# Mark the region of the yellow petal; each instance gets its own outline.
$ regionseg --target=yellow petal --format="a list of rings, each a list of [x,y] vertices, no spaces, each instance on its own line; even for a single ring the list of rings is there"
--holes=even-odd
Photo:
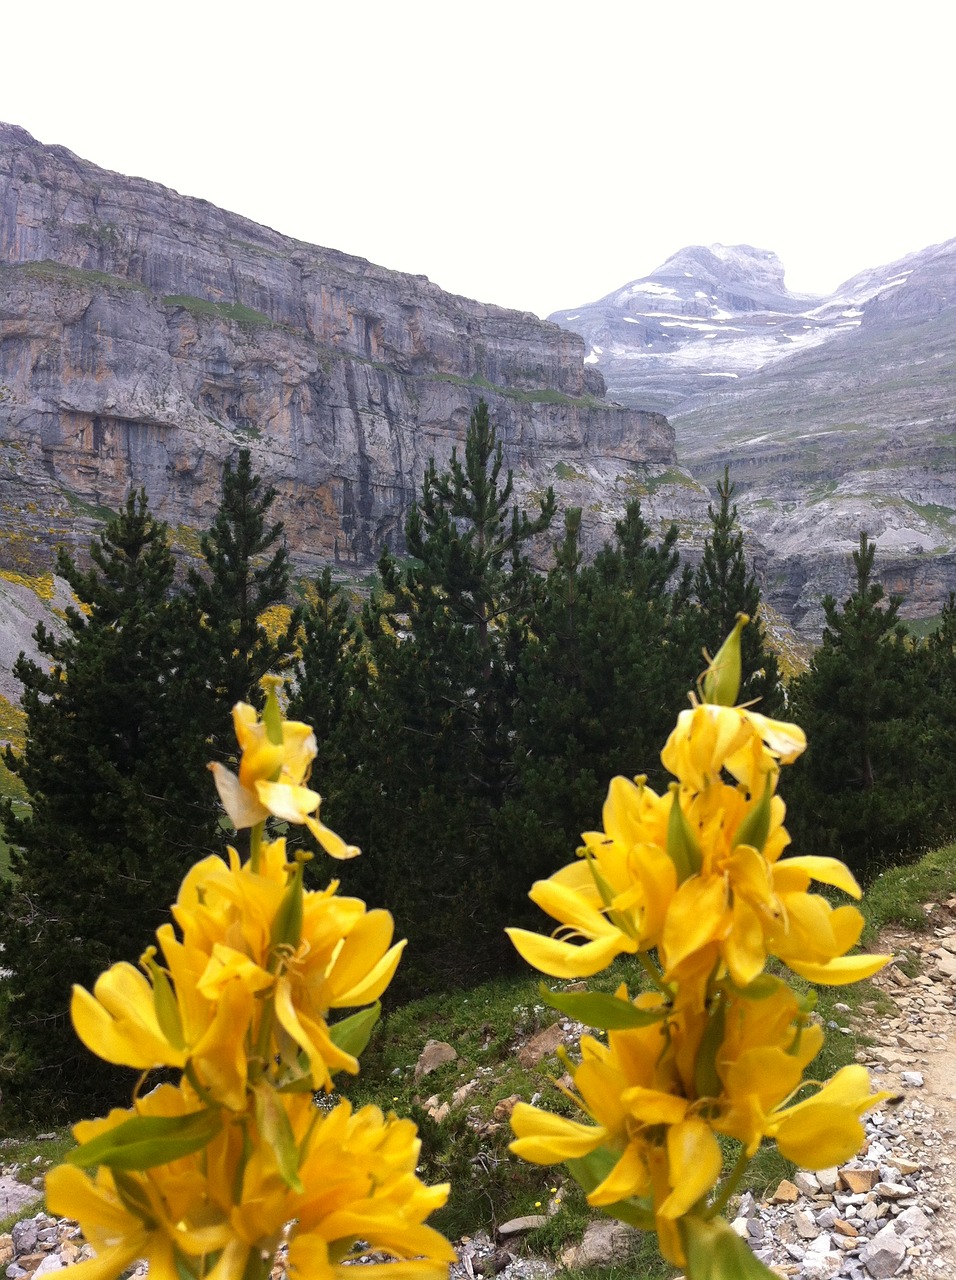
[[[164,1065],[180,1067],[186,1062],[183,1052],[170,1044],[159,1026],[151,986],[143,975],[130,964],[121,961],[98,977],[92,995],[80,986],[74,986],[71,1004],[71,1017],[78,1036],[88,1048],[106,1061],[141,1069],[147,1069]]]
[[[531,1163],[554,1164],[585,1155],[600,1146],[607,1134],[603,1127],[582,1124],[541,1110],[519,1101],[515,1106],[511,1118],[511,1126],[517,1138],[510,1145],[510,1150]]]
[[[716,1182],[720,1174],[722,1163],[721,1151],[714,1133],[703,1120],[693,1116],[672,1126],[667,1131],[667,1148],[670,1182],[673,1189],[658,1209],[658,1214],[663,1218],[676,1219],[684,1215]]]
[[[550,976],[561,978],[591,977],[607,967],[618,954],[636,950],[636,945],[615,929],[613,935],[580,945],[574,945],[514,927],[505,930],[518,952],[529,965]]]
[[[726,925],[728,916],[725,884],[721,876],[693,876],[680,886],[671,901],[664,928],[662,947],[668,973],[683,960],[721,935]]]
[[[305,824],[324,850],[330,856],[339,860],[347,860],[360,855],[361,851],[357,846],[349,845],[333,831],[315,818],[304,816],[301,820]]]
[[[227,814],[237,830],[251,827],[265,820],[269,815],[269,811],[259,801],[255,793],[242,785],[238,777],[219,763],[214,762],[208,766],[214,777],[216,787]]]
[[[646,1124],[658,1124],[673,1125],[684,1119],[687,1111],[688,1103],[686,1099],[657,1090],[640,1086],[635,1086],[624,1090],[621,1096],[622,1105],[634,1116]]]
[[[733,903],[731,932],[723,944],[722,952],[734,982],[741,986],[746,986],[762,972],[766,958],[766,947],[763,928],[756,912],[742,898],[736,897]]]
[[[777,863],[777,868],[785,870],[799,869],[818,882],[827,884],[840,889],[857,899],[861,899],[862,891],[857,881],[845,864],[834,858],[805,855],[806,856],[789,857]]]
[[[255,790],[260,802],[270,813],[279,818],[292,823],[304,823],[306,815],[310,814],[319,806],[321,796],[308,788],[283,782],[256,781]]]
[[[629,1143],[607,1177],[587,1195],[588,1202],[597,1207],[614,1204],[625,1199],[646,1194],[650,1181],[643,1155],[643,1144],[634,1141]]]
[[[846,985],[870,977],[881,969],[893,958],[889,955],[863,955],[837,958],[824,963],[800,962],[788,957],[786,961],[789,968],[799,975],[816,984],[829,985]]]

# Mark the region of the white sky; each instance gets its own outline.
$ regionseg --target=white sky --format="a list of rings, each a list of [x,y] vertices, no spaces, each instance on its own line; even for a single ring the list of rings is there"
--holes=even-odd
[[[354,253],[391,268],[427,275],[446,290],[543,314],[588,302],[644,274],[687,243],[747,243],[779,253],[792,290],[824,293],[859,271],[956,235],[956,91],[952,76],[956,7],[950,0],[799,0],[580,0],[311,0],[164,0],[49,0],[5,6],[1,27],[0,118],[105,167],[155,180],[312,242]]]

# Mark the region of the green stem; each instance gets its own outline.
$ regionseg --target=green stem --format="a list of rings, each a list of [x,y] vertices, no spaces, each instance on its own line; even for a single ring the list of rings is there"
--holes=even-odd
[[[259,872],[260,854],[261,842],[265,824],[262,822],[257,824],[251,828],[250,835],[250,869],[255,874]]]
[[[215,1107],[220,1106],[219,1102],[200,1081],[196,1073],[194,1065],[191,1059],[187,1059],[184,1069],[184,1074],[192,1087],[200,1098],[210,1106]]]
[[[722,1214],[738,1186],[750,1159],[744,1146],[740,1153],[732,1171],[719,1196],[711,1205],[703,1216],[708,1220]]]
[[[638,953],[638,958],[640,965],[655,987],[669,998],[672,994],[671,990],[663,980],[660,972],[651,960],[647,952],[642,951]]]

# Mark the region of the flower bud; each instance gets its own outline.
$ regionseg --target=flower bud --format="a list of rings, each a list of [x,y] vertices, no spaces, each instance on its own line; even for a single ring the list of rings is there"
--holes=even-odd
[[[726,706],[734,706],[738,698],[742,674],[741,659],[741,631],[750,620],[746,613],[738,613],[734,627],[714,658],[703,678],[700,686],[703,702]]]

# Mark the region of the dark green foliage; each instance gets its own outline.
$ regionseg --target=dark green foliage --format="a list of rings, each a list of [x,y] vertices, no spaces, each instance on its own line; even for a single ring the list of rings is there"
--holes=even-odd
[[[288,703],[288,717],[313,726],[318,751],[313,765],[312,784],[324,797],[320,817],[352,843],[349,825],[353,813],[362,813],[365,771],[364,746],[375,717],[368,658],[361,629],[341,588],[333,584],[331,570],[326,567],[315,580],[313,596],[301,612],[298,655],[294,681]],[[324,852],[309,867],[310,878],[328,879],[328,865]],[[319,846],[305,834],[302,841],[317,850]]]
[[[864,879],[902,856],[914,857],[942,833],[947,802],[935,764],[937,749],[926,650],[911,643],[898,616],[901,597],[885,598],[883,588],[872,579],[875,545],[861,532],[859,551],[853,552],[857,587],[840,610],[831,596],[824,601],[826,628],[808,671],[791,686],[791,716],[807,733],[808,747],[804,757],[785,772],[788,824],[798,851],[840,856]]]
[[[405,529],[410,562],[403,568],[386,552],[380,563],[382,593],[366,607],[363,623],[375,676],[366,733],[357,746],[365,783],[363,803],[352,814],[347,836],[364,847],[363,857],[343,870],[346,887],[354,885],[375,904],[388,903],[410,945],[398,979],[406,991],[469,982],[498,971],[512,959],[502,932],[512,902],[527,889],[511,848],[503,848],[497,834],[498,813],[512,779],[517,656],[525,640],[525,621],[537,582],[523,551],[528,541],[549,527],[555,506],[550,492],[533,519],[511,506],[512,476],[502,479],[502,450],[482,401],[471,418],[463,461],[454,452],[446,473],[429,463],[420,500],[411,510]]]
[[[702,560],[694,576],[694,591],[700,607],[703,642],[710,654],[714,655],[733,628],[738,614],[745,613],[752,620],[742,633],[742,675],[739,702],[756,702],[758,711],[773,717],[779,716],[784,708],[783,686],[775,654],[769,647],[759,615],[760,588],[752,568],[748,569],[744,548],[743,534],[739,526],[736,504],[731,504],[735,488],[729,479],[729,469],[725,468],[724,480],[716,485],[720,504],[707,507],[713,529],[705,542]]]
[[[201,538],[201,550],[209,571],[207,577],[194,570],[189,573],[186,603],[193,615],[184,639],[188,644],[184,675],[189,684],[197,722],[214,740],[214,754],[229,755],[235,746],[228,712],[238,700],[262,706],[260,679],[269,672],[278,673],[287,666],[293,653],[299,613],[295,612],[277,637],[272,639],[259,619],[266,610],[285,601],[289,590],[289,559],[281,542],[283,523],[266,523],[276,492],[252,472],[250,452],[242,449],[235,469],[227,462],[224,468],[222,498],[211,529]]]
[[[174,568],[165,525],[152,519],[144,493],[132,496],[91,547],[92,568],[84,573],[61,551],[56,571],[68,581],[83,609],[68,609],[66,635],[59,640],[40,625],[34,637],[51,670],[21,656],[14,670],[23,684],[28,737],[22,756],[7,752],[7,763],[22,779],[33,801],[30,816],[17,818],[8,806],[2,818],[13,852],[14,885],[6,889],[0,908],[0,933],[12,976],[6,984],[7,1067],[16,1054],[13,1077],[2,1084],[7,1103],[49,1121],[128,1094],[127,1074],[94,1060],[75,1040],[67,1015],[71,982],[91,985],[103,967],[118,959],[136,960],[165,914],[183,873],[210,834],[211,808],[196,801],[204,771],[197,757],[192,709],[179,692],[179,656],[169,645],[179,628],[179,606],[170,599]]]
[[[572,858],[582,831],[600,829],[602,804],[612,776],[646,774],[654,786],[667,786],[659,754],[701,667],[700,641],[695,610],[688,607],[689,575],[680,573],[674,526],[656,546],[636,500],[617,524],[615,542],[604,547],[591,566],[582,566],[579,543],[580,511],[566,514],[566,531],[534,616],[531,642],[522,651],[517,739],[519,782],[508,802],[506,814],[513,846],[521,851],[521,863],[536,877],[547,875]]]

